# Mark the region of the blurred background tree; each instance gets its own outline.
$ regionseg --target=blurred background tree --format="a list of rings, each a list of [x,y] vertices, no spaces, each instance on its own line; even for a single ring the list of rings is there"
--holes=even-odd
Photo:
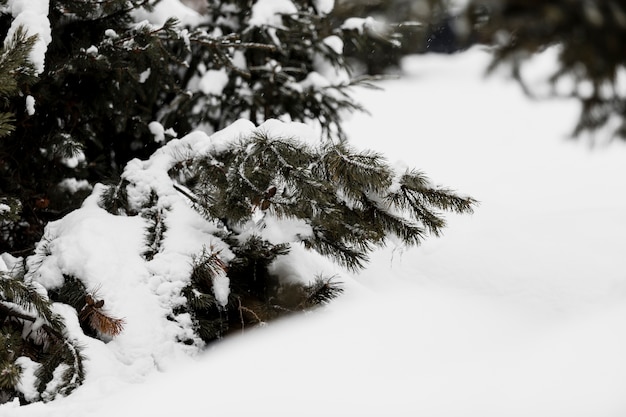
[[[511,73],[528,94],[534,95],[533,86],[522,76],[524,64],[534,55],[552,47],[557,51],[558,61],[552,73],[546,74],[546,81],[554,87],[551,95],[574,98],[581,103],[580,117],[573,131],[574,137],[584,132],[591,133],[605,127],[604,135],[626,139],[626,102],[624,85],[626,58],[623,47],[626,43],[626,1],[554,0],[542,1],[502,0],[470,0],[461,2],[446,0],[369,0],[365,1],[338,0],[335,14],[339,19],[349,15],[373,16],[381,21],[391,23],[387,27],[401,43],[401,48],[380,44],[378,48],[349,48],[352,57],[365,64],[366,72],[397,71],[398,62],[405,54],[435,52],[451,53],[461,51],[479,43],[492,51],[494,58],[490,69],[503,65],[509,66]],[[414,20],[420,25],[392,24]]]
[[[626,99],[624,87],[626,56],[623,49],[626,44],[626,1],[552,0],[548,1],[490,0],[472,0],[463,14],[475,32],[479,33],[482,41],[493,47],[494,59],[492,66],[506,64],[511,66],[513,74],[528,92],[532,94],[532,85],[526,84],[521,71],[522,66],[530,57],[551,47],[557,48],[558,64],[548,79],[554,87],[553,94],[576,98],[581,104],[580,118],[574,130],[575,135],[607,127],[609,135],[626,139]],[[556,87],[561,81],[565,81],[568,88]]]

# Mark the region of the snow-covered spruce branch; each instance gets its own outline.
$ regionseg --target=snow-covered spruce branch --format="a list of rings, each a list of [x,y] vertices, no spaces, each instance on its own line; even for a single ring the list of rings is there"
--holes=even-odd
[[[298,139],[297,136],[273,135],[262,126],[220,154],[211,154],[208,158],[219,160],[225,169],[199,172],[201,179],[197,184],[221,184],[208,212],[232,225],[248,221],[257,206],[275,217],[299,219],[311,225],[314,234],[301,238],[308,247],[333,258],[351,268],[362,268],[367,253],[375,246],[384,244],[388,235],[394,235],[407,245],[419,245],[425,236],[425,230],[437,236],[445,225],[443,217],[438,211],[471,212],[475,200],[457,195],[450,191],[432,186],[427,178],[416,172],[397,174],[381,155],[370,151],[355,151],[345,143],[312,145]],[[197,195],[201,194],[202,186],[192,192]]]
[[[80,348],[68,339],[62,318],[51,311],[51,302],[38,293],[38,289],[31,284],[23,282],[21,278],[11,277],[4,274],[0,278],[0,322],[4,330],[0,346],[4,353],[0,355],[0,366],[3,374],[0,378],[2,387],[16,389],[21,377],[21,368],[15,365],[15,360],[20,356],[29,356],[38,361],[40,366],[35,374],[37,381],[37,393],[45,400],[52,399],[58,394],[67,395],[82,383],[84,377],[83,358]],[[53,391],[48,390],[48,385],[60,365],[65,367],[61,377]],[[11,333],[22,341],[18,345],[11,341]],[[6,356],[7,348],[13,355]]]
[[[61,329],[63,326],[60,317],[52,312],[50,301],[39,293],[38,288],[31,283],[25,282],[19,277],[12,277],[4,273],[0,273],[0,302],[7,301],[19,306],[26,311],[34,310],[47,323],[51,325],[53,329]]]

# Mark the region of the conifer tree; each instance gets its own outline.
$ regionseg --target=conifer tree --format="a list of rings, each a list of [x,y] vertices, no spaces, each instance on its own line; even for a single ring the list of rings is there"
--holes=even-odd
[[[41,237],[44,225],[77,207],[96,182],[115,180],[128,161],[136,157],[146,158],[165,141],[200,128],[212,133],[243,117],[258,124],[269,118],[299,121],[316,121],[327,134],[342,137],[341,120],[343,112],[364,109],[348,95],[354,85],[367,85],[369,80],[352,77],[344,57],[342,37],[355,35],[331,24],[328,7],[320,8],[325,2],[303,0],[273,3],[269,0],[209,2],[207,13],[185,26],[174,19],[156,23],[136,22],[137,13],[150,10],[159,3],[154,0],[114,0],[103,2],[80,0],[59,0],[51,3],[47,18],[51,27],[51,39],[45,55],[45,66],[29,86],[20,86],[20,95],[8,104],[15,117],[15,129],[0,142],[3,165],[1,192],[21,202],[20,219],[7,224],[6,237],[0,244],[0,250],[22,255],[32,252],[35,242]],[[10,13],[0,7],[0,35],[12,24]],[[28,95],[34,105],[26,112],[23,100]],[[263,13],[269,7],[272,13]]]
[[[13,100],[20,100],[21,87],[34,83],[34,69],[28,58],[36,37],[27,35],[21,26],[0,51],[0,143],[15,131],[16,116],[9,103]],[[7,240],[13,227],[20,218],[21,202],[17,197],[3,194],[0,197],[0,241]],[[4,180],[6,173],[9,169],[9,156],[0,152],[0,190],[5,188]]]
[[[128,165],[119,184],[111,186],[100,194],[100,204],[114,215],[142,215],[148,222],[147,246],[151,249],[143,255],[149,260],[163,249],[163,228],[169,221],[172,191],[186,199],[209,223],[218,225],[217,237],[227,244],[234,256],[225,262],[219,251],[209,250],[195,260],[189,283],[181,293],[188,301],[173,311],[173,317],[187,312],[195,319],[198,334],[205,341],[211,341],[233,330],[264,322],[287,313],[307,309],[331,299],[342,291],[332,277],[309,275],[302,283],[294,283],[271,271],[270,264],[290,252],[291,245],[297,244],[331,259],[348,269],[358,270],[364,267],[372,250],[383,245],[392,237],[409,246],[417,246],[429,235],[438,236],[445,225],[442,212],[470,213],[476,203],[473,199],[432,184],[424,174],[415,170],[397,171],[380,155],[373,152],[355,150],[345,141],[322,141],[312,143],[299,136],[296,129],[291,134],[275,133],[290,130],[275,119],[255,129],[245,128],[238,133],[218,132],[217,136],[229,138],[224,143],[206,152],[194,152],[192,143],[176,142],[159,150],[143,168],[138,164]],[[298,224],[296,235],[289,233],[279,241],[262,238],[265,229],[272,231],[291,228],[285,221]],[[170,184],[167,188],[151,179],[161,176],[147,167],[166,167]],[[214,284],[222,279],[227,282],[228,296],[220,296]]]
[[[149,280],[168,247],[168,234],[178,226],[171,218],[190,212],[201,219],[217,246],[210,245],[191,255],[192,270],[164,292],[167,321],[177,326],[176,344],[200,347],[229,333],[328,302],[342,291],[334,277],[310,271],[296,283],[271,268],[298,246],[332,259],[347,269],[363,268],[370,252],[393,237],[408,245],[417,245],[428,235],[438,235],[445,225],[442,212],[470,213],[476,201],[432,184],[420,171],[397,172],[381,155],[351,147],[340,124],[345,112],[364,109],[349,96],[351,87],[370,84],[371,79],[352,78],[343,53],[344,40],[363,33],[332,24],[327,2],[310,0],[211,1],[206,14],[185,25],[172,18],[162,22],[137,21],[137,13],[159,6],[154,0],[57,0],[49,5],[50,38],[44,64],[12,94],[5,109],[15,115],[0,143],[3,164],[0,209],[4,228],[0,251],[28,254],[25,275],[3,276],[0,303],[4,321],[11,329],[4,343],[8,352],[32,350],[30,338],[17,338],[20,329],[38,323],[49,343],[34,348],[38,354],[51,353],[40,365],[38,395],[23,400],[46,400],[71,391],[83,378],[81,356],[50,306],[50,301],[73,307],[80,335],[108,341],[124,331],[125,319],[110,313],[97,287],[111,277],[86,276],[83,269],[58,261],[65,248],[51,241],[64,238],[60,223],[83,201],[100,216],[138,220],[146,239],[135,261],[143,265]],[[1,357],[9,376],[3,384],[13,397],[20,371],[14,354]],[[283,232],[284,222],[293,222],[298,232],[269,239],[264,231]],[[298,130],[298,120],[318,128],[314,140]],[[12,25],[11,16],[0,7],[2,29]],[[34,109],[23,104],[26,96],[33,97]],[[135,282],[153,292],[150,282]],[[22,306],[19,314],[10,309],[14,304]]]

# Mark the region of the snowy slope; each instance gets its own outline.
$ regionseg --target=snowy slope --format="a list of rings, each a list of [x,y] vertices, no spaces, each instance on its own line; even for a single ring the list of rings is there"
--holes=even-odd
[[[363,91],[358,95],[372,114],[353,117],[346,126],[355,146],[380,150],[394,160],[423,169],[433,180],[469,194],[482,202],[474,216],[451,216],[445,235],[411,251],[391,246],[374,254],[371,265],[360,274],[344,275],[347,292],[324,310],[273,324],[215,346],[202,357],[145,377],[129,369],[111,371],[109,377],[86,384],[66,399],[19,408],[0,406],[2,417],[147,415],[292,416],[576,416],[612,417],[626,414],[626,259],[623,254],[626,231],[626,147],[618,143],[591,149],[582,141],[567,141],[578,107],[567,101],[534,102],[524,97],[517,86],[500,76],[482,79],[488,56],[477,49],[462,55],[414,57],[406,61],[407,78],[384,83],[385,92]]]

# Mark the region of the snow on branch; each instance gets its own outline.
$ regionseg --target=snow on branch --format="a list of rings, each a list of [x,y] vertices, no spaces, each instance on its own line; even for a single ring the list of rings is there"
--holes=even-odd
[[[29,36],[38,36],[34,44],[29,55],[29,59],[34,66],[37,74],[41,74],[44,70],[46,50],[52,39],[50,21],[48,20],[49,0],[9,0],[5,7],[13,16],[13,20],[5,39],[5,48],[6,48],[16,32],[22,27]]]

